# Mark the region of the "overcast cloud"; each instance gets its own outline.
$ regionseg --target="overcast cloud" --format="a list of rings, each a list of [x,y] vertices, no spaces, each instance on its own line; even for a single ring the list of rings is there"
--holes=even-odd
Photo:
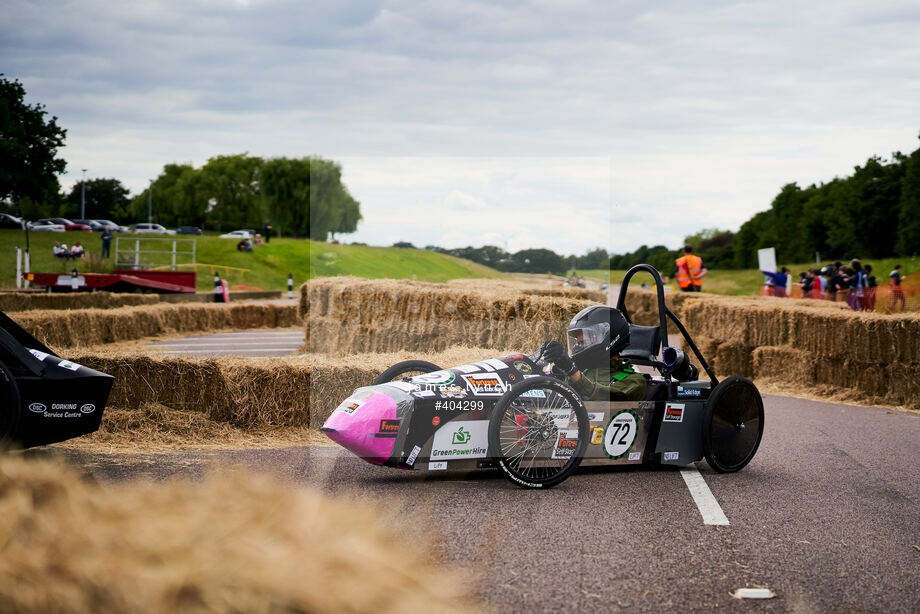
[[[443,1],[275,2],[55,2],[6,0],[0,7],[0,71],[23,82],[31,100],[44,103],[68,130],[66,187],[87,167],[89,177],[117,177],[136,193],[170,161],[202,163],[213,155],[245,152],[266,157],[319,155],[343,162],[345,183],[362,204],[365,220],[351,239],[381,245],[404,239],[420,245],[506,244],[510,250],[539,246],[576,254],[599,245],[620,253],[644,243],[677,246],[684,235],[704,227],[736,228],[753,213],[766,208],[783,183],[810,184],[846,174],[870,155],[915,150],[920,123],[920,6],[915,2],[651,2]]]

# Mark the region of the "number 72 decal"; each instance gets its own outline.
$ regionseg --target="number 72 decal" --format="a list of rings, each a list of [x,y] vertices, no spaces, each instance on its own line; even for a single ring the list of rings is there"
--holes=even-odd
[[[637,432],[637,418],[635,412],[631,410],[623,410],[612,417],[606,428],[604,439],[604,443],[605,451],[610,458],[614,459],[618,459],[624,456],[631,448],[636,438]]]

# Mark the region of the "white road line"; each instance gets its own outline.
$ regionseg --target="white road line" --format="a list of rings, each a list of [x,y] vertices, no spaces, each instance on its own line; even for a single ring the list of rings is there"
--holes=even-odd
[[[681,475],[685,482],[693,499],[697,506],[703,518],[704,524],[709,525],[729,525],[729,521],[697,468],[691,466],[681,470]]]

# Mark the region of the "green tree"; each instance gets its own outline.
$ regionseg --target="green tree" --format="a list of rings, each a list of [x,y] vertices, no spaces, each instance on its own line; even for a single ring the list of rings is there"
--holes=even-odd
[[[123,219],[129,202],[129,191],[119,180],[112,178],[98,178],[85,181],[85,218],[90,219],[107,218]],[[65,199],[61,214],[66,217],[80,218],[83,180],[75,184]]]
[[[308,159],[275,158],[268,160],[263,164],[260,174],[260,190],[266,214],[271,218],[273,227],[278,231],[294,236],[309,236],[310,218],[310,164]]]
[[[201,193],[210,208],[206,218],[222,229],[257,228],[263,224],[265,217],[262,200],[259,189],[259,172],[264,160],[257,157],[251,157],[246,154],[238,154],[212,157],[200,170],[201,180]]]
[[[897,225],[897,237],[895,249],[898,256],[906,256],[920,254],[920,149],[916,149],[905,161],[905,170],[901,185],[901,192]]]
[[[29,105],[25,101],[25,90],[18,80],[9,81],[0,73],[0,201],[15,211],[30,212],[30,217],[39,217],[34,214],[51,214],[59,202],[58,193],[60,188],[57,176],[66,169],[66,160],[57,157],[57,150],[64,145],[66,130],[58,126],[56,116],[46,119],[47,114],[42,104]]]
[[[319,158],[310,158],[310,208],[309,237],[315,240],[325,241],[329,233],[341,232],[345,233],[354,232],[357,228],[357,223],[362,219],[359,203],[351,195],[341,180],[341,166],[337,163]]]

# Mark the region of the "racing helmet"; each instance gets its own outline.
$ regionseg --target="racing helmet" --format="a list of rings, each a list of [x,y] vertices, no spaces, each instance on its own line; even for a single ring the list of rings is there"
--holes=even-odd
[[[617,354],[629,345],[629,326],[625,317],[616,309],[605,306],[590,306],[578,313],[569,323],[566,336],[569,355],[579,369],[586,369],[608,365],[611,356]]]

